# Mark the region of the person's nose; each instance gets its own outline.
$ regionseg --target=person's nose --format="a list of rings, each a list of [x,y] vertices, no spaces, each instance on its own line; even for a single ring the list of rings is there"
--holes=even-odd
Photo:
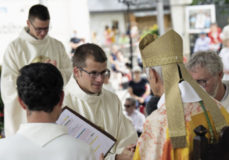
[[[104,76],[100,74],[98,76],[97,74],[96,81],[99,82],[104,82]]]
[[[43,36],[47,34],[47,31],[45,30],[41,30],[40,34]]]

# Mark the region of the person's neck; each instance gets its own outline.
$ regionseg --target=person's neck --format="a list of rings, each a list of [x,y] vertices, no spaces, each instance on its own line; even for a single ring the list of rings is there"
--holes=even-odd
[[[223,98],[225,94],[226,90],[226,86],[222,83],[220,83],[218,89],[217,93],[215,97],[216,100],[221,101]]]
[[[131,112],[127,112],[127,115],[130,116],[135,112],[133,111]]]
[[[155,96],[160,97],[165,93],[163,82],[162,84],[161,82],[158,88],[158,94],[155,94]]]
[[[43,111],[31,111],[27,112],[27,121],[30,123],[54,123],[56,122],[56,118],[52,113],[48,113]]]
[[[28,29],[27,27],[26,32],[37,40],[38,40],[37,37],[36,37],[32,34],[31,33],[29,27]]]
[[[134,79],[134,82],[140,82],[141,81],[141,77],[136,76]]]

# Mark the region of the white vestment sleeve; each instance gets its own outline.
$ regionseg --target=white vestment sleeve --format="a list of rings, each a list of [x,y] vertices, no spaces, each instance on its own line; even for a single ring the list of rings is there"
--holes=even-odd
[[[59,51],[60,54],[59,59],[59,64],[57,64],[57,67],[60,71],[64,80],[64,85],[66,85],[70,78],[73,70],[72,69],[72,64],[70,59],[66,52],[64,47],[62,43],[59,44],[62,44],[58,46],[60,46]]]
[[[117,141],[115,147],[112,148],[112,149],[105,159],[108,160],[115,160],[115,158],[116,154],[120,154],[123,150],[123,149],[129,145],[134,144],[136,144],[137,140],[137,134],[135,129],[131,121],[128,119],[126,117],[123,113],[121,103],[119,99],[118,98],[119,104],[119,112],[120,110],[118,117],[117,117],[119,121],[116,126],[117,128]]]
[[[26,120],[26,116],[25,111],[21,108],[17,98],[16,81],[20,67],[19,69],[18,65],[19,63],[17,57],[15,49],[12,43],[7,49],[4,55],[2,64],[1,83],[1,92],[2,98],[4,105],[4,127],[5,135],[8,136],[15,134],[15,133],[18,129],[21,122],[25,122]]]

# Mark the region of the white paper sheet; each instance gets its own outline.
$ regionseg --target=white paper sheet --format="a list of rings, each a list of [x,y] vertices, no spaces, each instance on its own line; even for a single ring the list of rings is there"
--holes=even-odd
[[[106,132],[101,129],[99,129],[95,126],[86,120],[79,115],[70,110],[69,108],[65,107],[59,118],[56,123],[59,124],[66,126],[68,129],[69,134],[75,137],[76,138],[81,140],[85,142],[91,146],[95,154],[97,160],[98,159],[99,160],[100,155],[102,152],[105,156],[106,155],[114,144],[115,143],[115,139],[112,136],[110,137],[109,133],[104,133]]]

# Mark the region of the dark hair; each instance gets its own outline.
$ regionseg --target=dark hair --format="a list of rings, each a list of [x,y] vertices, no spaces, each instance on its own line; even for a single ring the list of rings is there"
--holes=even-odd
[[[85,43],[87,44],[80,45],[75,51],[72,59],[73,61],[73,67],[86,67],[86,63],[85,62],[88,57],[91,56],[94,58],[94,61],[102,63],[107,61],[107,58],[105,53],[102,48],[95,44],[91,43]]]
[[[63,79],[60,72],[54,65],[47,63],[33,63],[28,65],[27,65],[20,69],[20,74],[17,79],[17,87],[18,95],[27,106],[29,110],[34,111],[39,111],[52,112],[54,107],[57,105],[60,100],[61,95],[63,90]]]
[[[29,11],[29,14],[28,19],[32,21],[33,20],[36,18],[41,19],[39,20],[45,21],[50,19],[49,11],[48,11],[47,7],[44,6],[40,4],[38,4],[33,6],[32,6]]]
[[[136,107],[136,103],[137,103],[135,98],[130,97],[125,100],[127,101],[131,104],[129,105]]]

